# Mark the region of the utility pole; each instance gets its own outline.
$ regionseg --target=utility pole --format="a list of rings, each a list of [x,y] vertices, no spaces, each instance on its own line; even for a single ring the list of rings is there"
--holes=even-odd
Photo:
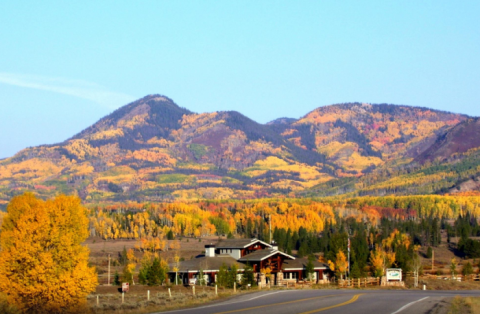
[[[110,253],[108,253],[108,285],[110,285],[110,261],[111,257]]]
[[[269,244],[273,243],[272,242],[272,237],[271,222],[271,214],[269,214],[269,234],[270,240]]]
[[[347,244],[348,250],[348,279],[350,276],[350,235],[348,235],[348,244],[347,242],[348,246]]]

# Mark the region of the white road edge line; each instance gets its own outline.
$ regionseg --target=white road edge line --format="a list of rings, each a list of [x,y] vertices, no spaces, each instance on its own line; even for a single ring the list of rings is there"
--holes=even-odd
[[[238,303],[245,302],[260,298],[266,296],[268,296],[279,293],[293,291],[301,291],[299,290],[285,290],[283,291],[274,292],[266,294],[265,294],[255,297],[249,299],[232,302],[224,302],[207,306],[199,307],[195,307],[195,309],[202,309],[219,306],[226,305],[234,304]],[[165,312],[157,312],[151,314],[170,313],[179,312],[191,310],[194,308],[187,308],[185,309],[176,310]]]
[[[420,302],[430,297],[425,297],[416,301],[414,301],[405,305],[396,311],[390,314],[396,314],[404,310],[410,306],[418,302]]]

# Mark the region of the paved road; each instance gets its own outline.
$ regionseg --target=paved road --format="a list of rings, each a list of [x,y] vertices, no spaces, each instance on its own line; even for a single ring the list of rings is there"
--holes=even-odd
[[[212,313],[219,314],[235,313],[274,314],[289,314],[293,313],[306,314],[320,313],[338,314],[342,313],[391,314],[422,313],[446,313],[448,308],[448,300],[458,295],[463,296],[480,296],[480,291],[418,291],[396,290],[358,290],[295,290],[267,291],[244,295],[219,303],[189,309],[173,311],[166,313],[191,314],[208,314]]]

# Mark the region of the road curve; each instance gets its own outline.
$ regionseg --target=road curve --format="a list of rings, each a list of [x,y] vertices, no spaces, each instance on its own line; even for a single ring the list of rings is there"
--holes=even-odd
[[[325,313],[334,314],[347,313],[364,314],[393,314],[416,313],[445,313],[448,305],[446,299],[458,296],[480,296],[480,290],[458,291],[435,291],[403,290],[365,290],[352,289],[348,290],[295,290],[265,291],[239,296],[227,301],[193,308],[160,313],[197,314],[228,314],[232,313],[277,314],[290,314],[294,313],[303,314]]]

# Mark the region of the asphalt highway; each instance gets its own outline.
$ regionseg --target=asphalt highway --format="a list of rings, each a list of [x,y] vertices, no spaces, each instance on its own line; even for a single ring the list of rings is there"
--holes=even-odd
[[[218,314],[241,313],[268,314],[290,314],[294,313],[303,314],[323,313],[336,314],[344,313],[373,314],[427,313],[447,313],[448,305],[448,300],[456,296],[480,296],[480,290],[470,291],[445,291],[371,290],[362,290],[353,289],[349,290],[296,290],[264,291],[240,296],[223,302],[187,309],[162,313],[194,314],[208,314],[213,313]]]

